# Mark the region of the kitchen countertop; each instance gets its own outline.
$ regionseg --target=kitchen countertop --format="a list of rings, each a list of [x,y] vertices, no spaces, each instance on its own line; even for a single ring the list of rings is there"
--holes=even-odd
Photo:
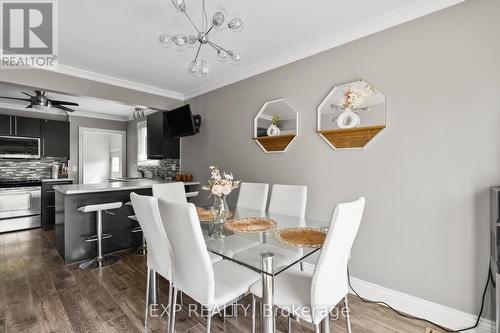
[[[157,179],[138,179],[140,180],[126,181],[115,181],[103,183],[95,184],[84,184],[62,185],[58,185],[54,186],[55,190],[66,195],[84,194],[89,193],[106,192],[113,191],[130,190],[147,188],[151,188],[153,184],[171,183],[176,181],[169,180]],[[199,185],[199,182],[184,182],[185,185]]]
[[[46,179],[42,179],[42,182],[51,182],[68,181],[74,181],[74,179],[72,178],[61,178],[53,179],[50,178]]]

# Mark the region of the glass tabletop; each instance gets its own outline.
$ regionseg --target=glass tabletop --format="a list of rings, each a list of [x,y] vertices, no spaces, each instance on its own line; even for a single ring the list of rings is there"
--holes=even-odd
[[[206,244],[208,251],[258,272],[272,275],[276,275],[295,265],[319,250],[321,248],[305,247],[296,247],[282,243],[273,237],[273,232],[280,229],[302,227],[317,228],[326,231],[328,227],[328,222],[319,221],[305,218],[299,218],[254,210],[238,208],[239,209],[232,209],[234,215],[231,219],[251,217],[261,217],[271,219],[277,223],[276,228],[264,232],[252,233],[235,233],[224,228],[225,237],[209,237],[210,222],[206,221],[200,221],[204,235]],[[262,268],[262,254],[273,254],[273,265],[272,270],[266,271]]]

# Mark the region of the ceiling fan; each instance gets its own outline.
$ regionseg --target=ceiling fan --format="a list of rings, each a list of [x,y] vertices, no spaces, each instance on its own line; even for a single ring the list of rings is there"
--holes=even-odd
[[[42,90],[35,90],[35,95],[33,96],[25,92],[21,92],[30,97],[28,98],[4,97],[0,96],[0,98],[5,99],[19,100],[31,102],[26,108],[42,108],[40,109],[47,108],[57,108],[69,112],[74,112],[74,110],[65,106],[65,105],[74,106],[79,106],[79,104],[74,102],[55,100],[49,99],[46,95],[47,92]]]

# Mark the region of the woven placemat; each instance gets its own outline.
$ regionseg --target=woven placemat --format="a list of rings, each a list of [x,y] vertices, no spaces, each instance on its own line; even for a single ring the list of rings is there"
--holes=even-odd
[[[214,215],[211,210],[205,209],[201,207],[197,207],[196,209],[200,221],[204,222],[208,222],[213,220],[214,219]],[[227,219],[231,218],[234,214],[233,212],[229,211],[226,213],[226,217]]]
[[[263,218],[257,217],[248,217],[246,218],[242,218],[230,221],[225,223],[224,226],[228,230],[239,233],[254,233],[263,232],[276,227],[276,222],[270,219]]]
[[[318,248],[322,246],[326,237],[326,233],[320,229],[316,228],[311,228],[304,227],[300,228],[288,228],[277,230],[273,233],[273,237],[278,241],[287,245],[298,247],[309,247]]]

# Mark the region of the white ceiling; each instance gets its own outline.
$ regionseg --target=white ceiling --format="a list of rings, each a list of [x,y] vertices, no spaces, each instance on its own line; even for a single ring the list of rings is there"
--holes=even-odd
[[[183,52],[163,48],[157,44],[157,33],[164,31],[178,32],[193,31],[185,17],[174,10],[167,0],[138,1],[134,0],[66,0],[58,2],[59,20],[59,54],[60,68],[55,71],[180,99],[186,99],[254,75],[419,17],[463,1],[463,0],[321,0],[314,1],[268,0],[206,0],[209,16],[219,5],[227,8],[229,13],[241,16],[246,24],[242,32],[221,31],[212,39],[230,49],[242,50],[243,60],[239,66],[218,62],[213,50],[206,48],[206,58],[212,64],[212,75],[208,78],[189,77],[185,72],[185,66],[194,56],[196,50],[190,49]],[[195,22],[200,22],[201,0],[186,0],[187,7]]]
[[[76,111],[68,114],[74,115],[123,121],[128,121],[132,118],[135,106],[123,104],[119,102],[89,97],[77,96],[53,92],[47,92],[46,96],[50,99],[59,100],[79,103],[79,106],[68,106]],[[5,99],[0,99],[0,108],[20,110],[25,110],[31,112],[66,115],[66,112],[55,108],[48,110],[40,110],[33,108],[25,109],[30,103],[27,101],[21,101]],[[33,96],[35,93],[32,88],[28,87],[13,85],[0,82],[0,96],[6,97],[29,98],[21,92],[25,92]]]

